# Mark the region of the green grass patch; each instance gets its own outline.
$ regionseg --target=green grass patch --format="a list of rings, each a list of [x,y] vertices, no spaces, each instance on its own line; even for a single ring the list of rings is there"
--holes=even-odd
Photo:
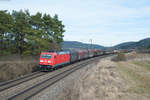
[[[141,67],[145,69],[150,71],[150,61],[133,61],[132,63]]]
[[[150,76],[147,74],[142,74],[138,71],[135,69],[129,68],[133,66],[130,66],[126,65],[126,63],[118,63],[119,67],[119,70],[124,77],[126,79],[130,82],[131,81],[133,81],[133,84],[131,84],[131,87],[126,91],[135,93],[148,96],[150,99]]]
[[[125,53],[121,52],[117,54],[118,55],[114,57],[113,56],[112,61],[117,61],[115,62],[122,61],[126,61],[126,58]]]

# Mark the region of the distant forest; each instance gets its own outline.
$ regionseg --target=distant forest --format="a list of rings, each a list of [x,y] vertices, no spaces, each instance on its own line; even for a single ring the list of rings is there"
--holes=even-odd
[[[24,10],[16,11],[12,11],[11,13],[7,11],[2,11],[1,9],[0,14],[0,55],[18,54],[23,55],[35,55],[40,53],[41,51],[46,50],[53,50],[60,49],[61,47],[61,42],[63,42],[63,37],[64,37],[63,33],[65,32],[64,27],[65,27],[62,22],[63,21],[59,20],[58,15],[51,16],[48,14],[44,14],[37,12],[36,14],[32,15],[30,14],[28,10],[22,11]]]

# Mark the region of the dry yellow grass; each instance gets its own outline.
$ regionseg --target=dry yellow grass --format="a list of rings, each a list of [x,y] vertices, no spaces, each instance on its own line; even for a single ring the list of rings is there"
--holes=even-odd
[[[125,100],[128,95],[126,92],[126,91],[128,87],[126,84],[126,81],[123,80],[118,73],[116,69],[116,63],[109,60],[102,60],[95,66],[98,66],[93,68],[85,74],[75,85],[73,91],[73,95],[71,100]],[[130,99],[128,100],[133,100],[131,99]]]
[[[16,78],[17,77],[24,75],[28,73],[30,73],[34,71],[38,68],[38,60],[34,59],[31,58],[31,57],[23,59],[18,58],[14,58],[17,56],[14,57],[13,55],[11,58],[10,56],[8,60],[7,58],[9,57],[4,58],[3,56],[3,59],[0,60],[0,81],[4,81]]]

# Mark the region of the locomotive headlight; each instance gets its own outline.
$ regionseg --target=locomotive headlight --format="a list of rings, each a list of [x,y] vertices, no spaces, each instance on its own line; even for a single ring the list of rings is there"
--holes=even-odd
[[[51,61],[48,61],[48,63],[51,63]]]
[[[40,60],[40,62],[43,62],[43,60]]]

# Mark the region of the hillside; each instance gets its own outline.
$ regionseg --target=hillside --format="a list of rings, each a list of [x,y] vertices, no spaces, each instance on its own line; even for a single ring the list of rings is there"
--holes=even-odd
[[[146,39],[141,40],[137,42],[127,42],[119,44],[113,47],[115,49],[132,49],[137,48],[135,49],[147,48],[150,44],[150,38],[146,38]]]
[[[83,48],[84,49],[91,48],[91,44],[84,43],[75,41],[65,41],[62,43],[62,47],[65,48]],[[92,48],[99,49],[103,49],[101,50],[107,49],[105,47],[100,45],[94,44],[92,44]]]
[[[114,46],[113,48],[118,49],[128,49],[126,48],[130,49],[134,47],[135,47],[136,43],[137,42],[124,42],[126,43],[122,43]]]
[[[137,48],[135,49],[147,48],[150,44],[150,38],[145,38],[147,39],[142,39],[142,40],[135,42],[126,42],[116,45],[112,47],[107,47],[95,44],[92,44],[92,48],[100,49],[104,50],[112,48],[110,49],[114,48],[112,49],[133,49]],[[86,49],[87,48],[91,48],[91,45],[89,44],[76,41],[65,41],[62,43],[62,47],[65,48],[82,48]]]

